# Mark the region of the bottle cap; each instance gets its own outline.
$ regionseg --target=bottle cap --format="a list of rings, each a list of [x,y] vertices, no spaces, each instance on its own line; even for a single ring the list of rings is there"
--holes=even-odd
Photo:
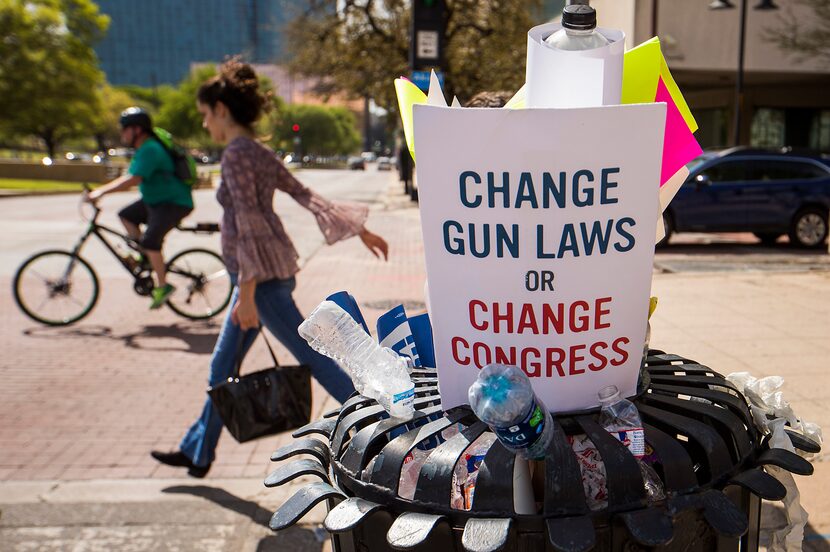
[[[598,397],[601,404],[604,405],[612,404],[618,400],[619,400],[619,392],[618,388],[614,385],[609,385],[600,389],[598,393]]]
[[[564,7],[561,22],[563,28],[574,30],[588,30],[596,28],[596,10],[589,5],[579,4],[571,4]]]

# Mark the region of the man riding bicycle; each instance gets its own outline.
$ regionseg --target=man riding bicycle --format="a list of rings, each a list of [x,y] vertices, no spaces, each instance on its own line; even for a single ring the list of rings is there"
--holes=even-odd
[[[167,283],[165,263],[162,254],[162,245],[165,235],[193,210],[191,187],[175,175],[173,157],[154,134],[151,118],[148,113],[139,107],[131,107],[122,112],[120,118],[121,140],[124,145],[134,148],[135,152],[127,173],[88,194],[87,200],[93,204],[106,194],[138,186],[142,198],[119,211],[119,216],[129,236],[139,243],[156,276],[157,284],[152,293],[151,309],[160,308],[174,291],[174,287]],[[145,227],[143,235],[140,229],[142,223]]]

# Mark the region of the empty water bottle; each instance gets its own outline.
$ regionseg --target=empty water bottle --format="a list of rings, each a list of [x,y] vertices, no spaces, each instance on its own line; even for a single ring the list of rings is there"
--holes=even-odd
[[[620,396],[618,388],[614,384],[601,389],[598,394],[601,406],[599,422],[610,434],[620,440],[638,461],[641,473],[647,493],[648,499],[652,501],[664,499],[663,485],[654,469],[649,465],[642,461],[646,453],[646,446],[643,426],[639,412],[632,402]]]
[[[561,20],[562,28],[548,37],[545,42],[548,46],[562,50],[589,50],[608,45],[609,41],[596,30],[596,11],[589,5],[574,4],[564,7]]]
[[[451,507],[460,510],[470,510],[474,501],[478,470],[488,451],[497,438],[493,433],[485,432],[470,445],[459,460],[454,469],[452,481]]]
[[[636,406],[630,401],[621,397],[618,388],[612,384],[601,389],[598,394],[601,407],[599,422],[606,430],[623,443],[636,458],[642,458],[645,454],[645,446],[644,433],[640,416]]]
[[[480,372],[477,379],[469,389],[468,398],[471,406],[478,418],[488,425],[507,449],[525,458],[536,459],[544,458],[553,433],[552,418],[545,406],[535,395],[527,375],[519,367],[496,364],[491,364],[484,367]]]
[[[366,397],[373,398],[393,417],[407,419],[412,418],[414,411],[414,385],[408,372],[406,361],[391,350],[380,346],[359,326],[351,316],[335,303],[331,301],[323,301],[298,328],[299,333],[313,349],[341,363],[347,370],[357,391]]]

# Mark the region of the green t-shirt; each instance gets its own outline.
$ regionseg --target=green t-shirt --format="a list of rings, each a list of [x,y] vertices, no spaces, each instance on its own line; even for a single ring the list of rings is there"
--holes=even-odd
[[[162,203],[169,203],[192,208],[193,204],[191,188],[175,176],[172,157],[156,138],[149,138],[136,150],[128,171],[131,175],[138,176],[142,178],[139,188],[143,201],[149,205],[154,205]]]

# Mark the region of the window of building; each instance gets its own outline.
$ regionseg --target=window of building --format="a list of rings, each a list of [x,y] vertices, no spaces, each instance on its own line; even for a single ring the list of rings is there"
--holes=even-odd
[[[818,110],[814,118],[812,126],[810,130],[809,147],[812,149],[824,152],[830,151],[830,110]]]
[[[701,147],[705,149],[724,147],[729,144],[727,135],[728,129],[728,116],[726,108],[708,108],[704,109],[693,109],[693,115],[698,123],[699,129],[695,135]]]
[[[760,108],[755,111],[751,125],[750,145],[758,147],[780,147],[785,146],[786,124],[785,110],[772,108]]]

